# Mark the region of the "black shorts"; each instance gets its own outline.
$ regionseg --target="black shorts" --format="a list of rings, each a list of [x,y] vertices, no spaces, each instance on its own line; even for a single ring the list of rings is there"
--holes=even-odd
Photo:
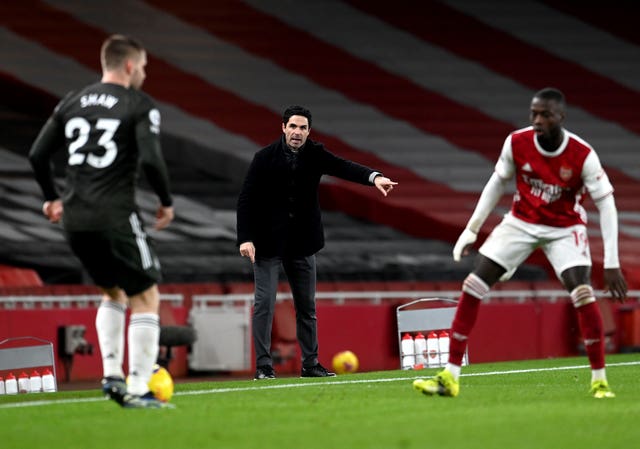
[[[139,294],[160,281],[161,277],[159,262],[151,240],[144,231],[140,220],[137,214],[132,213],[128,221],[117,227],[106,230],[90,231],[66,231],[67,239],[74,254],[78,257],[96,285],[103,288],[121,287],[128,295]]]

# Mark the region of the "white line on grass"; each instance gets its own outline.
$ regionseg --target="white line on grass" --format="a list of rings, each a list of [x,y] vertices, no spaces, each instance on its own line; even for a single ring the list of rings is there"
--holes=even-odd
[[[489,372],[475,373],[461,374],[461,377],[484,376],[491,375],[514,374],[528,373],[535,372],[556,371],[577,369],[590,368],[590,365],[581,365],[579,366],[551,367],[549,368],[525,369],[521,370],[499,371]],[[606,367],[621,366],[639,365],[640,361],[633,361],[630,362],[607,363]]]
[[[65,399],[51,400],[35,401],[12,403],[0,404],[0,409],[16,408],[31,407],[49,405],[80,403],[95,402],[108,400],[102,397],[97,398],[93,397],[91,398],[85,398]]]
[[[327,382],[317,382],[271,385],[263,385],[251,387],[228,388],[186,391],[175,394],[179,395],[196,395],[258,390],[291,388],[330,385],[358,384],[363,383],[377,383],[403,381],[407,381],[424,377],[425,376],[416,376],[414,377],[404,377],[396,378],[374,379],[348,380],[339,380]],[[552,371],[571,370],[589,368],[589,365],[580,365],[576,366],[569,366],[516,370],[461,374],[461,377],[515,374]],[[624,362],[606,364],[606,367],[636,365],[640,365],[640,361]]]
[[[261,381],[260,386],[225,388],[215,388],[211,389],[176,392],[174,396],[183,396],[213,394],[250,391],[323,386],[334,385],[407,381],[425,376],[417,376],[415,377],[408,377],[377,379],[347,380],[339,380],[327,382],[312,382],[265,385],[267,382]],[[94,398],[82,398],[36,401],[0,404],[0,409],[4,409],[41,406],[48,405],[68,404],[105,401],[106,399],[102,397]],[[582,369],[589,368],[589,365],[579,365],[575,366],[567,366],[500,371],[462,374],[461,377],[466,377],[519,374],[537,372],[569,370]],[[640,361],[632,361],[630,362],[607,363],[607,367],[640,365]]]

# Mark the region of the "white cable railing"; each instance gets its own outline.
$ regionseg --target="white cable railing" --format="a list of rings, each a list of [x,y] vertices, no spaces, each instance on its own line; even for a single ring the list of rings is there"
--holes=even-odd
[[[316,292],[316,300],[329,301],[339,304],[344,304],[351,300],[368,300],[372,304],[380,304],[386,300],[433,298],[456,299],[460,296],[460,290],[427,290],[419,291],[346,291]],[[564,290],[502,290],[490,292],[487,297],[487,301],[499,299],[510,299],[517,303],[523,303],[529,300],[535,300],[553,302],[557,302],[561,300],[569,300],[569,293]],[[244,293],[242,294],[200,294],[192,296],[194,307],[204,307],[209,303],[227,303],[253,301],[253,293]],[[277,292],[277,300],[287,300],[292,299],[292,292]],[[638,301],[640,297],[640,290],[630,290],[628,296],[630,300]],[[596,297],[609,297],[608,293],[596,290]]]
[[[57,308],[64,309],[79,308],[98,307],[102,299],[102,295],[98,294],[77,294],[63,295],[54,294],[30,295],[10,295],[0,296],[0,309],[36,309],[34,308],[49,309]],[[175,306],[179,306],[183,304],[184,300],[184,295],[179,293],[173,294],[166,294],[162,293],[160,296],[161,301],[168,301]]]
[[[373,291],[324,291],[315,293],[318,301],[332,301],[337,304],[345,304],[351,301],[360,301],[365,300],[372,305],[381,304],[385,301],[396,300],[411,300],[425,298],[457,299],[461,293],[457,290],[435,290]],[[42,295],[12,295],[0,296],[0,309],[14,309],[18,308],[27,309],[42,308],[46,309],[57,308],[79,308],[96,307],[100,304],[102,296],[98,294],[86,294],[68,295],[44,294]],[[505,290],[493,291],[488,294],[486,301],[491,302],[495,300],[508,300],[518,303],[522,303],[533,300],[539,301],[556,302],[569,299],[568,291],[559,290]],[[237,302],[252,302],[254,297],[253,293],[241,294],[194,294],[193,299],[193,307],[205,307],[210,303],[226,304],[230,305]],[[184,295],[180,293],[165,294],[161,293],[161,300],[171,302],[171,305],[178,306],[184,304]],[[640,301],[640,290],[631,290],[628,294],[628,301],[635,302]],[[277,292],[278,301],[292,299],[292,294],[288,292]],[[597,290],[595,295],[599,298],[608,298],[609,294]]]

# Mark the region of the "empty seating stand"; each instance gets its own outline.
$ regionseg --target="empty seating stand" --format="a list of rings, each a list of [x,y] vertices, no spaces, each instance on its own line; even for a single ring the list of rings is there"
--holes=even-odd
[[[19,287],[42,286],[43,283],[37,272],[31,269],[27,269],[3,265],[0,265],[0,287]]]

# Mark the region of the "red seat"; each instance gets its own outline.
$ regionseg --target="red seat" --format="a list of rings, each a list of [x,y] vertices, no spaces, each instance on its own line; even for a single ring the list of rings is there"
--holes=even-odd
[[[230,294],[254,294],[254,282],[229,282],[225,284],[224,290],[225,288],[225,293]]]
[[[43,283],[36,270],[19,268],[10,266],[0,265],[0,286],[42,286]]]

